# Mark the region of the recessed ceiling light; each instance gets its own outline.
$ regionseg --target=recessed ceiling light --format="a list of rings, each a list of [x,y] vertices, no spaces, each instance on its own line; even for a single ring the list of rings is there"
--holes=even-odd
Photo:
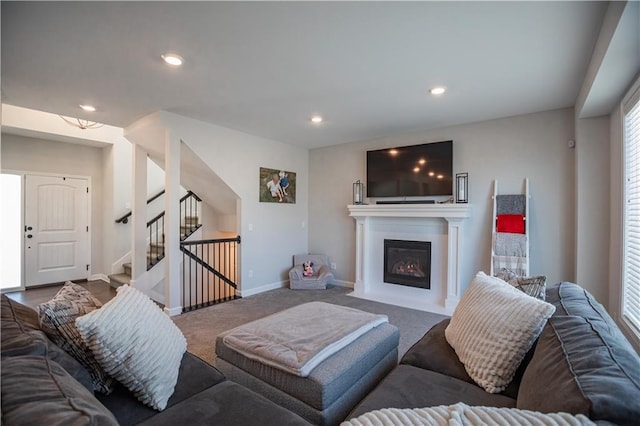
[[[430,88],[430,93],[433,95],[439,95],[443,94],[446,90],[446,88],[441,86],[439,86],[431,89]]]
[[[398,154],[398,151],[395,149],[390,149],[389,152],[390,155],[394,156]]]
[[[172,66],[180,66],[183,64],[184,60],[182,57],[176,54],[172,53],[166,53],[162,55],[161,54],[162,59],[168,64]]]
[[[414,167],[413,171],[416,173],[420,172],[420,168],[418,167]]]
[[[422,158],[418,161],[420,165],[424,165],[426,162],[427,161],[423,158]]]
[[[316,115],[314,116],[312,116],[310,120],[311,120],[312,123],[318,124],[322,122],[323,120],[322,116]]]
[[[80,104],[79,107],[85,111],[90,112],[95,112],[96,110],[96,108],[94,106],[85,104]]]

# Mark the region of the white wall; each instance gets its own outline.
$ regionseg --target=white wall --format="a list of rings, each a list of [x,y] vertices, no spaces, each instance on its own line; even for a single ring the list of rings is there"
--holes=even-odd
[[[352,203],[352,183],[359,179],[365,181],[365,154],[367,150],[447,140],[454,140],[454,172],[468,172],[472,210],[472,218],[465,223],[462,280],[464,287],[478,270],[488,271],[490,254],[493,179],[498,179],[500,193],[521,193],[524,177],[530,178],[531,199],[530,218],[531,246],[531,274],[546,274],[549,283],[574,279],[573,220],[574,151],[567,147],[568,140],[574,138],[573,109],[558,110],[468,124],[404,135],[311,150],[309,156],[309,240],[309,251],[327,253],[337,265],[336,278],[351,283],[355,278],[355,221],[348,216],[346,205]]]
[[[103,221],[95,226],[102,227],[102,248],[103,254],[101,271],[94,269],[94,273],[105,275],[112,272],[111,265],[131,249],[131,234],[129,226],[115,224],[115,219],[130,209],[131,195],[131,166],[132,146],[123,136],[123,129],[107,125],[93,130],[84,130],[68,125],[55,114],[2,104],[2,126],[3,136],[8,137],[9,134],[51,142],[47,148],[52,158],[64,158],[77,147],[92,147],[101,152],[102,194]],[[157,191],[163,187],[163,171],[154,165],[150,167],[149,192]],[[64,173],[73,175],[73,168],[67,169],[66,162],[62,161],[55,166]],[[29,158],[29,153],[20,151],[20,157]],[[27,150],[27,146],[15,149]]]
[[[2,133],[2,169],[47,173],[91,176],[93,188],[92,201],[92,226],[95,230],[92,234],[92,275],[99,274],[105,276],[112,273],[112,264],[131,250],[131,224],[116,224],[115,220],[131,209],[132,144],[120,135],[111,135],[111,144],[103,143],[97,146],[89,146],[78,143],[69,143],[46,139],[41,139]],[[164,171],[149,159],[148,164],[148,194],[153,195],[162,190],[164,183]],[[149,214],[154,216],[163,209],[161,197],[154,210],[150,210]]]
[[[593,294],[599,302],[608,307],[609,291],[608,287],[609,271],[609,198],[610,178],[609,167],[610,131],[609,116],[596,118],[580,119],[576,120],[576,155],[575,160],[576,182],[576,233],[575,254],[576,258],[575,271],[576,282]]]
[[[133,145],[123,137],[113,140],[113,145],[104,148],[103,166],[105,170],[105,192],[108,192],[105,203],[112,202],[112,207],[106,211],[113,212],[105,217],[105,236],[110,236],[111,241],[105,256],[105,264],[108,269],[108,274],[121,272],[121,262],[115,263],[131,251],[131,220],[126,224],[122,223],[116,224],[115,220],[131,211],[132,195],[132,153]],[[147,199],[159,193],[164,187],[164,171],[156,164],[148,158],[147,165]],[[164,210],[163,196],[148,205],[147,220],[152,218]]]
[[[308,243],[308,153],[306,149],[255,136],[173,114],[163,112],[143,119],[139,123],[159,120],[158,124],[166,127],[204,161],[212,171],[224,181],[239,198],[239,233],[242,239],[240,246],[241,271],[240,284],[241,294],[245,296],[283,285],[288,276],[294,254],[307,252]],[[296,173],[297,189],[295,204],[259,203],[259,167],[287,170]],[[142,125],[134,123],[131,127]]]
[[[103,195],[103,182],[102,149],[99,148],[32,138],[8,134],[2,134],[2,168],[8,170],[43,173],[91,176],[91,207],[92,211],[90,233],[91,231],[91,274],[105,273],[105,266],[103,254],[103,220],[104,216]]]

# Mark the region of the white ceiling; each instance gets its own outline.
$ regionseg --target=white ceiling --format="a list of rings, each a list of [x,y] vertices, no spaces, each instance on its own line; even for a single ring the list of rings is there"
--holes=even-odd
[[[311,148],[374,138],[424,129],[573,106],[583,81],[607,5],[600,2],[132,2],[2,2],[1,42],[2,102],[33,109],[91,119],[123,128],[153,111],[164,110],[295,145]],[[174,50],[186,59],[183,67],[175,70],[161,63],[160,54]],[[427,92],[434,85],[445,85],[448,91],[437,99]],[[95,104],[99,110],[91,115],[77,108],[80,103]],[[311,125],[308,118],[317,112],[327,120],[320,126]]]

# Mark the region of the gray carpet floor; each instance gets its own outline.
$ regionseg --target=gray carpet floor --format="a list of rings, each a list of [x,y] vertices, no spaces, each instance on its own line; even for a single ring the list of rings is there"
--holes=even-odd
[[[181,330],[187,339],[188,351],[213,364],[215,360],[215,337],[222,332],[246,323],[300,304],[315,301],[319,301],[346,306],[377,314],[387,314],[390,323],[399,328],[400,334],[399,355],[400,357],[434,325],[447,316],[356,298],[347,295],[352,289],[337,286],[322,290],[293,290],[283,288],[201,309],[173,317],[174,322]]]

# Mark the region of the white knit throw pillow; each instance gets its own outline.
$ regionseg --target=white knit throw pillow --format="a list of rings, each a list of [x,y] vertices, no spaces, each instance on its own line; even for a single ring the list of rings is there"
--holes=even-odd
[[[186,340],[182,333],[168,316],[148,297],[132,287],[126,285],[118,288],[118,294],[101,308],[76,319],[76,325],[83,338],[104,370],[130,390],[141,402],[158,410],[163,410],[174,391],[182,358],[186,348]]]
[[[553,305],[528,296],[500,279],[478,272],[459,302],[445,331],[446,340],[453,348],[471,378],[489,393],[498,393],[504,390],[512,380],[515,373],[522,360],[541,332],[547,320],[556,309]]]

